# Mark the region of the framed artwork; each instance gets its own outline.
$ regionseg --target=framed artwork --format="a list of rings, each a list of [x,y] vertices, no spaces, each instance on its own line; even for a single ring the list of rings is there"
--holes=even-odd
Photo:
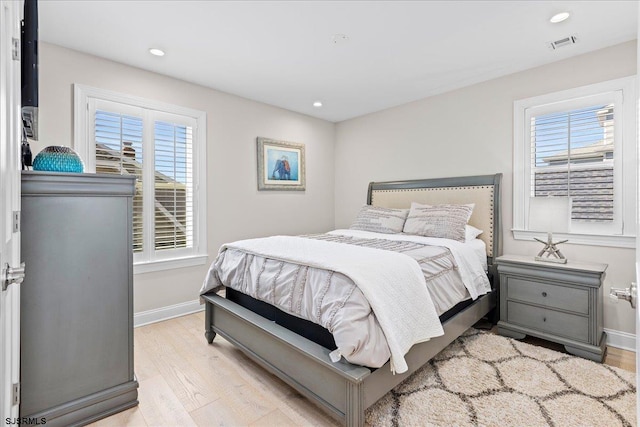
[[[257,137],[257,144],[258,174],[258,190],[288,190],[305,191],[305,144],[280,141],[262,137]]]

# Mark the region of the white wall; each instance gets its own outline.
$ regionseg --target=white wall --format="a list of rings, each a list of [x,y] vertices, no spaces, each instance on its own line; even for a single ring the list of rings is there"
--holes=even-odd
[[[73,145],[73,82],[207,111],[208,117],[208,229],[210,262],[223,242],[242,238],[275,234],[295,234],[324,231],[335,227],[347,227],[365,200],[367,184],[372,181],[483,174],[503,173],[504,253],[533,255],[540,244],[513,240],[511,233],[513,100],[636,74],[636,45],[634,41],[432,97],[337,124],[331,123],[45,43],[41,43],[40,70],[40,142],[34,146],[36,151],[47,145]],[[307,151],[307,191],[303,193],[257,192],[255,139],[260,136],[305,143]],[[135,311],[139,312],[194,300],[208,265],[135,275]],[[635,250],[566,244],[563,251],[571,259],[609,263],[605,292],[612,286],[626,287],[634,278]],[[634,333],[633,313],[626,304],[613,304],[605,297],[605,328]]]
[[[371,181],[397,180],[483,174],[503,173],[503,253],[532,255],[539,250],[540,243],[517,241],[512,238],[513,104],[515,100],[636,74],[636,42],[632,41],[609,48],[525,71],[339,123],[336,128],[335,165],[335,210],[336,228],[348,227],[361,205],[365,203],[367,183]],[[575,260],[604,262],[609,264],[605,285],[604,318],[605,328],[632,333],[635,328],[634,315],[628,304],[613,304],[606,296],[611,286],[626,287],[634,280],[635,251],[631,249],[593,247],[564,244],[563,251],[568,258]]]
[[[327,231],[334,226],[334,151],[335,127],[332,123],[249,100],[46,43],[40,43],[40,73],[39,142],[33,145],[34,153],[47,145],[73,145],[73,84],[77,83],[205,111],[207,115],[207,134],[208,246],[211,263],[222,243],[243,238],[277,234],[298,234]],[[306,192],[257,192],[256,136],[306,143]],[[202,266],[135,275],[134,280],[134,311],[139,312],[196,300],[209,263]]]

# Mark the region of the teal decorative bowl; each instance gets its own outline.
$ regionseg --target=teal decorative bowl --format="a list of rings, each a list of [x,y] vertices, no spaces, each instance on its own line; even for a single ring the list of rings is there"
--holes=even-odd
[[[78,154],[69,147],[59,146],[50,146],[45,148],[37,154],[33,162],[33,170],[40,171],[64,172],[77,173],[83,173],[84,167],[83,163]]]

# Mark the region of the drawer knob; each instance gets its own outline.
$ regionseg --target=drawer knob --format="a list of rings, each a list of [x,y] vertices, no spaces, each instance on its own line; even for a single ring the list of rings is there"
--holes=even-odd
[[[547,293],[546,292],[542,292],[542,296],[545,297],[547,297]]]
[[[546,322],[546,317],[544,317],[543,320],[543,322]]]

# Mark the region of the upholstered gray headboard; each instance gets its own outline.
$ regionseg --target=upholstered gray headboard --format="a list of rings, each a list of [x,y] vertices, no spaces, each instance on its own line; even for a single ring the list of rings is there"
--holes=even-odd
[[[453,203],[457,204],[474,203],[475,205],[469,224],[484,231],[479,237],[486,243],[488,261],[489,265],[493,265],[493,260],[502,253],[501,218],[501,193],[500,189],[502,174],[444,178],[386,182],[370,182],[368,192],[367,203],[372,205],[393,208],[409,208],[412,202],[424,204],[434,204]]]

